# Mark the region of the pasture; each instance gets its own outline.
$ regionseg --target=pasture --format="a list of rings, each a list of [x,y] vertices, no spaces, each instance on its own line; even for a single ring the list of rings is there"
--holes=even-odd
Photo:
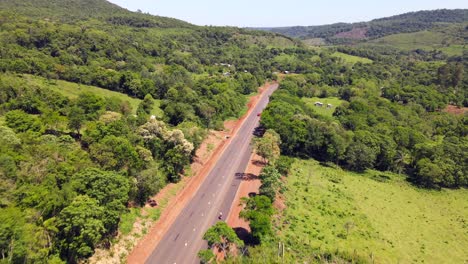
[[[365,64],[369,64],[373,62],[373,61],[367,58],[351,55],[339,52],[336,52],[332,54],[333,57],[337,57],[341,59],[344,63],[353,65],[359,62]]]
[[[319,115],[328,117],[332,117],[333,113],[337,106],[341,105],[344,101],[336,97],[318,98],[320,97],[305,98],[306,97],[302,98],[302,100]],[[315,102],[319,102],[323,103],[323,107],[314,106]],[[328,103],[329,104],[333,105],[332,106],[331,108],[327,108]]]
[[[467,48],[458,41],[460,40],[455,40],[454,37],[447,37],[446,33],[431,31],[419,31],[421,32],[407,33],[403,33],[386,36],[375,40],[369,41],[375,44],[394,47],[399,49],[408,51],[413,50],[420,49],[428,51],[436,50],[440,50],[449,56],[458,56],[463,54],[463,50]]]
[[[316,160],[295,160],[291,174],[286,180],[284,198],[287,207],[280,215],[275,223],[280,240],[286,244],[288,258],[306,261],[317,251],[333,251],[337,250],[353,255],[358,255],[375,263],[465,263],[468,259],[468,226],[467,222],[468,210],[468,193],[467,189],[453,190],[444,189],[440,191],[419,189],[411,185],[401,176],[391,173],[371,171],[361,174],[351,173],[340,169],[321,166]]]
[[[131,97],[125,94],[101,88],[97,87],[80,84],[59,80],[49,80],[45,78],[40,77],[31,75],[23,75],[22,78],[32,85],[36,85],[40,87],[46,87],[51,89],[71,99],[77,98],[81,93],[86,92],[90,92],[104,98],[109,98],[114,97],[119,99],[123,101],[128,101],[132,108],[133,113],[136,113],[137,107],[141,101],[140,99]],[[159,108],[160,102],[159,100],[155,100],[154,108],[152,114],[158,117],[162,117],[163,111]]]

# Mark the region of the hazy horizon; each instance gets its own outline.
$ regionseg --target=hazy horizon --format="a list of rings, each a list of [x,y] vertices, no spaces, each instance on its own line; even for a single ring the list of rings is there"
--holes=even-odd
[[[308,26],[329,24],[341,22],[347,23],[368,21],[373,19],[391,16],[414,11],[442,9],[468,9],[468,1],[454,0],[439,1],[435,0],[424,0],[406,1],[400,0],[381,2],[366,0],[345,1],[341,0],[333,0],[325,2],[315,3],[313,1],[301,0],[290,1],[266,0],[253,1],[241,0],[221,3],[214,0],[185,1],[181,0],[164,1],[152,0],[108,0],[111,2],[133,11],[141,10],[146,13],[180,19],[196,25],[204,25],[250,27],[275,27],[298,26]]]

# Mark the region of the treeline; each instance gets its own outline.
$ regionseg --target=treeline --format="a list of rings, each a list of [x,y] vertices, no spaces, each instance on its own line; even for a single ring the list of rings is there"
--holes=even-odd
[[[390,17],[373,20],[368,22],[350,23],[338,23],[320,26],[302,26],[290,27],[268,28],[260,28],[260,29],[283,34],[289,36],[303,39],[320,38],[325,39],[328,43],[339,44],[345,44],[349,42],[344,38],[335,36],[340,33],[352,31],[354,29],[362,29],[365,33],[362,39],[368,38],[372,39],[394,34],[415,32],[433,28],[441,23],[463,23],[467,21],[468,14],[468,10],[464,9],[456,9],[452,10],[442,9],[439,10],[412,12]]]
[[[372,93],[351,93],[347,87],[339,88],[336,95],[347,101],[337,108],[334,113],[336,120],[323,117],[314,113],[314,109],[304,103],[300,98],[297,91],[310,87],[300,79],[289,78],[271,98],[271,102],[262,115],[261,123],[267,128],[275,129],[281,138],[281,150],[283,154],[301,157],[311,157],[321,161],[340,165],[355,171],[362,171],[366,169],[390,170],[408,174],[410,180],[425,187],[456,187],[467,186],[468,182],[467,168],[466,164],[468,143],[466,139],[466,117],[451,115],[447,113],[431,113],[416,101],[403,105],[391,102]]]
[[[74,23],[91,18],[109,22],[110,24],[121,25],[125,25],[135,27],[149,27],[172,28],[176,27],[183,28],[195,27],[186,22],[177,19],[150,15],[139,12],[132,12],[108,1],[104,0],[24,0],[20,2],[13,0],[5,0],[0,3],[1,10],[7,10],[18,15],[22,15],[31,18],[37,18],[51,20],[63,23]]]
[[[287,39],[292,45],[288,48],[268,48],[263,43],[251,44],[251,40],[259,37],[275,39],[279,37],[273,34],[233,28],[200,27],[160,29],[143,26],[137,28],[119,20],[115,20],[116,26],[109,26],[109,21],[91,20],[84,20],[79,23],[57,23],[53,21],[28,19],[6,11],[1,27],[1,47],[0,72],[10,72],[31,74],[51,79],[60,79],[72,82],[96,86],[123,93],[142,99],[149,94],[154,98],[164,100],[162,106],[166,113],[166,121],[175,126],[184,121],[192,121],[202,126],[220,127],[221,122],[228,117],[236,116],[244,106],[244,96],[253,92],[269,78],[273,78],[272,74],[273,68],[284,69],[290,67],[273,59],[284,54],[301,58],[310,54],[308,50]],[[147,15],[133,14],[136,18],[147,19]],[[302,63],[303,67],[295,71],[306,70],[306,64]]]
[[[156,193],[169,182],[177,182],[185,167],[189,164],[195,149],[204,137],[205,131],[185,122],[176,128],[171,128],[161,121],[149,118],[153,103],[149,94],[140,104],[134,117],[130,104],[115,98],[106,99],[90,93],[84,93],[72,100],[45,88],[32,86],[13,75],[2,74],[0,82],[0,109],[4,116],[4,123],[0,127],[0,187],[2,191],[0,203],[0,249],[3,261],[7,263],[74,263],[91,255],[95,247],[109,244],[117,230],[121,215],[126,212],[128,203],[144,204],[149,196]]]
[[[261,33],[233,28],[200,27],[188,28],[169,28],[165,29],[142,26],[138,28],[131,26],[123,18],[112,20],[119,26],[110,26],[107,21],[84,20],[79,23],[58,23],[53,21],[33,20],[3,11],[3,22],[0,27],[1,33],[2,55],[0,61],[0,71],[34,74],[51,79],[60,79],[83,84],[92,85],[124,93],[141,98],[150,93],[154,98],[164,99],[169,88],[179,82],[188,87],[192,88],[187,76],[194,76],[206,74],[213,76],[220,76],[241,73],[251,74],[260,84],[270,77],[273,64],[273,58],[285,52],[289,54],[306,52],[306,48],[288,49],[267,49],[265,44],[251,44],[248,40],[257,37]],[[273,34],[262,33],[266,39],[278,37]],[[287,39],[292,47],[297,44]],[[143,20],[146,15],[141,15]]]

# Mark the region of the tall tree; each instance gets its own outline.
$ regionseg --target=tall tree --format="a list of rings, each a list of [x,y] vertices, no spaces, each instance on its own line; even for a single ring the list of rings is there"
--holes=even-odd
[[[68,116],[68,128],[74,130],[78,135],[80,134],[80,130],[85,120],[85,115],[84,111],[80,108],[76,106],[70,109]]]
[[[104,215],[103,208],[98,205],[98,201],[86,195],[82,195],[76,197],[70,205],[62,210],[58,217],[57,226],[59,230],[58,237],[58,246],[61,252],[62,258],[66,259],[68,263],[77,263],[79,259],[91,256],[97,243],[100,241],[105,231],[104,225],[102,221]]]
[[[280,137],[274,130],[268,129],[265,133],[262,138],[257,138],[254,143],[255,152],[264,159],[264,161],[272,164],[279,158],[280,154],[280,148],[279,146],[281,142]]]
[[[212,248],[217,248],[221,249],[224,254],[229,253],[229,250],[233,249],[233,247],[240,247],[244,245],[244,242],[237,237],[237,235],[232,228],[227,225],[224,221],[219,221],[213,226],[208,229],[202,238],[207,241],[209,246]]]

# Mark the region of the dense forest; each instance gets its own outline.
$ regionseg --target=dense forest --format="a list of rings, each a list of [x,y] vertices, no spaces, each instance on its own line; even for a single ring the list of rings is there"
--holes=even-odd
[[[75,263],[92,255],[95,248],[109,246],[118,229],[121,215],[131,206],[141,205],[169,182],[179,181],[209,129],[222,129],[224,120],[239,116],[244,109],[247,97],[266,81],[279,78],[274,72],[295,72],[281,81],[280,89],[271,97],[271,103],[262,115],[262,125],[268,129],[265,138],[277,142],[283,155],[263,171],[261,195],[247,202],[243,216],[256,226],[252,228],[256,243],[271,240],[272,203],[279,188],[277,183],[281,175],[287,174],[291,164],[290,157],[314,158],[326,164],[362,172],[370,168],[401,173],[417,186],[432,188],[467,186],[467,118],[442,112],[447,105],[468,106],[467,53],[451,57],[435,52],[403,52],[398,50],[341,46],[323,49],[311,49],[297,40],[272,33],[225,27],[199,27],[178,20],[131,12],[104,1],[0,1],[0,241],[1,263]],[[135,110],[128,101],[113,97],[104,97],[88,91],[72,97],[29,81],[31,77],[43,79],[51,85],[58,80],[99,87],[125,94],[141,100]],[[391,21],[458,22],[454,14],[466,15],[466,10],[434,12],[438,20],[424,12],[396,18]],[[318,114],[316,107],[305,103],[303,99],[337,97],[344,102],[329,117]],[[372,63],[350,64],[335,56],[336,52],[371,59]],[[156,99],[163,113],[160,119],[152,115]]]

